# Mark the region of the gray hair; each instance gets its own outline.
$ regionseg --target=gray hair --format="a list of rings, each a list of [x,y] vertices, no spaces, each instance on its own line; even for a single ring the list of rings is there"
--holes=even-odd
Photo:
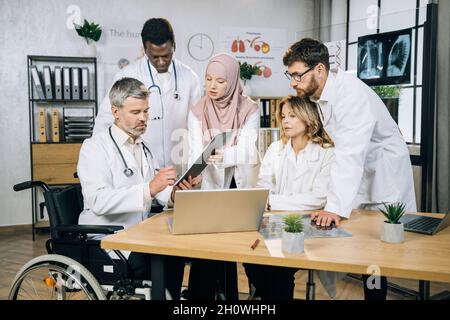
[[[126,99],[130,97],[143,100],[148,98],[149,92],[141,81],[133,78],[122,78],[114,83],[109,93],[109,98],[111,105],[120,108],[122,108]]]

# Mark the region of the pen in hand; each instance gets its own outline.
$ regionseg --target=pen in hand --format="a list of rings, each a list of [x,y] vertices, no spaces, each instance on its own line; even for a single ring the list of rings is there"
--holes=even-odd
[[[254,250],[255,250],[258,245],[260,241],[259,239],[256,239],[254,243],[251,245],[251,249]]]

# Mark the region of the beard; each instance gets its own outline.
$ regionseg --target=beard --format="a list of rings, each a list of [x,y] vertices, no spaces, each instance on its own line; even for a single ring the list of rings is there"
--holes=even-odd
[[[298,97],[303,98],[308,98],[312,96],[319,88],[319,86],[318,82],[315,77],[314,75],[307,87],[304,89],[297,88],[296,90],[297,94]]]
[[[119,125],[127,134],[133,137],[138,137],[145,133],[147,127],[145,124],[144,127],[133,127],[122,124],[123,125]]]

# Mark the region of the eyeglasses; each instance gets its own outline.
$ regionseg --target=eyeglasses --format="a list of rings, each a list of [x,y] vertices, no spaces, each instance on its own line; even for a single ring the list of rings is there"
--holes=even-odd
[[[301,82],[302,77],[307,73],[315,68],[318,65],[315,65],[313,66],[304,72],[299,74],[295,72],[291,74],[286,70],[284,74],[290,80],[294,79],[297,82]]]

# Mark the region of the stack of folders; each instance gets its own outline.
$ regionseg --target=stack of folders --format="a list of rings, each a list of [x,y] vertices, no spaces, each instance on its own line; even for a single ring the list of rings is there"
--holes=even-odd
[[[261,128],[259,132],[258,144],[258,148],[260,155],[261,159],[265,157],[264,156],[270,144],[279,140],[280,140],[280,130],[277,128]]]
[[[63,112],[65,141],[68,142],[74,142],[81,141],[92,136],[92,134],[94,123],[94,108],[73,108],[65,107]]]
[[[90,100],[90,73],[88,67],[77,67],[55,66],[53,72],[52,71],[50,66],[46,65],[42,67],[42,76],[37,66],[32,65],[30,68],[31,77],[33,84],[33,99],[62,100]]]

